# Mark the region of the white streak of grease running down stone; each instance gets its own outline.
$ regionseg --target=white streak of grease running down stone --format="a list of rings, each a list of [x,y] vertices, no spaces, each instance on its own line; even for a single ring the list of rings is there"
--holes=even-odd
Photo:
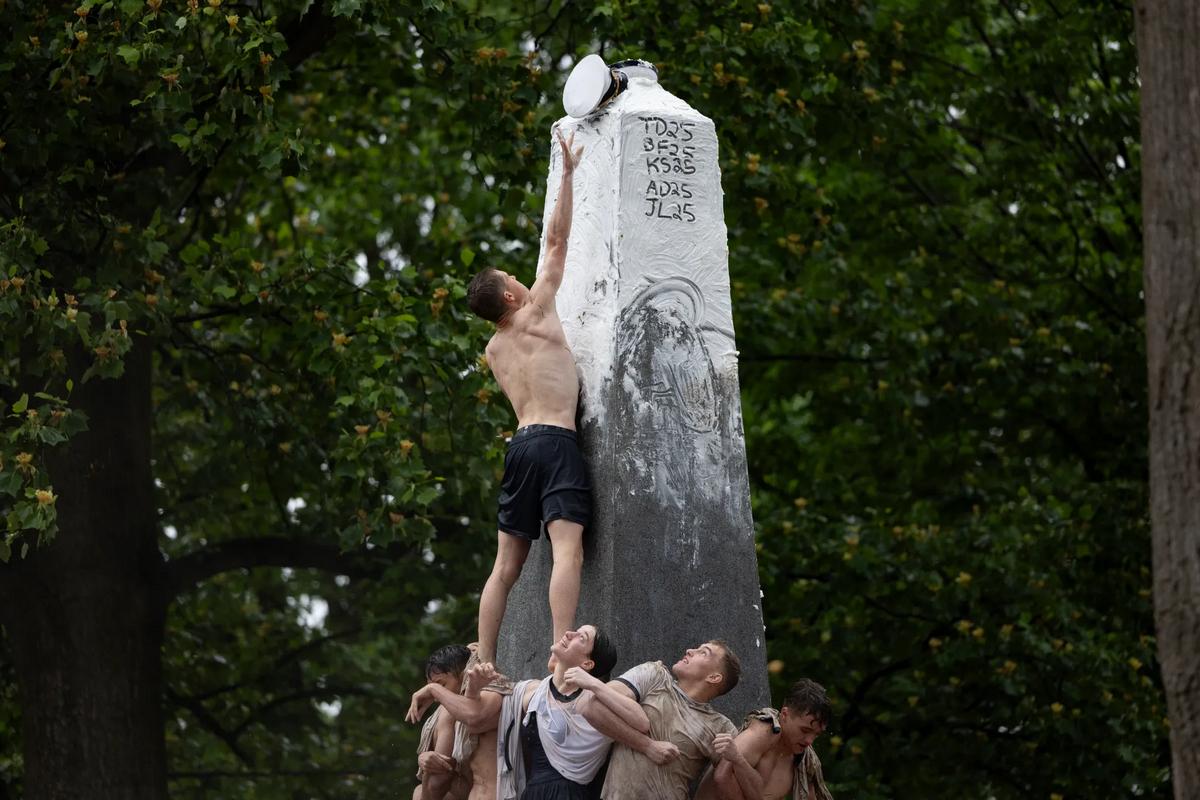
[[[603,403],[587,404],[588,397],[598,397],[605,378],[611,375],[617,313],[634,295],[653,283],[685,273],[697,286],[704,305],[703,330],[709,352],[717,356],[716,370],[736,373],[737,351],[731,348],[732,318],[728,274],[728,249],[714,123],[649,79],[633,78],[629,90],[621,99],[621,113],[602,113],[580,121],[565,117],[554,126],[568,136],[575,131],[575,145],[584,145],[584,154],[575,179],[575,210],[563,284],[558,295],[558,308],[579,369],[585,422],[597,422],[596,416],[604,413]],[[644,170],[631,169],[632,160],[640,155],[644,132],[641,116],[693,123],[695,174],[662,176],[667,180],[686,181],[694,196],[688,199],[697,222],[677,225],[668,237],[657,220],[645,218],[643,207],[635,202],[618,209],[620,194],[645,196],[648,178]],[[561,150],[553,144],[545,212],[547,223],[558,195],[562,167]],[[618,303],[601,301],[609,292],[620,292]],[[622,256],[637,253],[636,263]]]

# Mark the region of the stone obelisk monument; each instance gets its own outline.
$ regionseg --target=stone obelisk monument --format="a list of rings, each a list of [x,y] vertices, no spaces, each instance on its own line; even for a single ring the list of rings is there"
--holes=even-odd
[[[595,518],[585,537],[585,560],[577,624],[596,623],[614,636],[621,656],[615,673],[649,659],[673,664],[685,650],[709,639],[726,639],[740,656],[744,671],[739,687],[714,705],[740,722],[741,713],[768,703],[764,633],[750,503],[729,285],[727,238],[714,123],[660,86],[651,71],[632,70],[624,90],[603,107],[579,120],[566,116],[555,125],[585,150],[575,178],[575,209],[563,284],[556,303],[581,376],[579,429],[592,483]],[[547,542],[537,542],[511,595],[498,646],[499,664],[510,676],[543,676],[552,632],[547,597],[552,552]],[[561,154],[552,138],[546,221],[555,206],[562,167]]]

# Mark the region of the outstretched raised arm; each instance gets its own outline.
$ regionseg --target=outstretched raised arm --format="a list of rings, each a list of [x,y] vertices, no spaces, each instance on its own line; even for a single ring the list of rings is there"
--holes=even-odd
[[[433,702],[441,703],[447,714],[465,725],[471,733],[477,733],[493,729],[498,721],[502,697],[492,692],[481,693],[480,689],[497,676],[491,664],[479,664],[468,670],[465,679],[464,694],[457,694],[436,683],[429,683],[413,694],[406,720],[413,723],[418,722]]]
[[[563,156],[562,180],[554,209],[547,227],[545,242],[545,255],[541,271],[530,290],[530,296],[533,302],[544,308],[552,308],[557,291],[562,281],[573,214],[573,177],[584,147],[573,148],[574,134],[573,130],[569,139],[564,140],[561,131],[555,131]]]

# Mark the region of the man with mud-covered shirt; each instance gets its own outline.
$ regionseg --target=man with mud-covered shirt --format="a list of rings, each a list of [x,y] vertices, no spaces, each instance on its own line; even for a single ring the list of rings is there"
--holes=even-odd
[[[687,800],[690,787],[710,763],[716,763],[720,757],[714,748],[714,742],[719,736],[736,736],[737,728],[729,719],[711,707],[710,701],[735,688],[740,676],[740,661],[726,642],[714,639],[689,650],[669,669],[661,662],[648,662],[632,668],[607,685],[607,689],[616,691],[639,702],[649,721],[649,733],[636,735],[671,743],[679,754],[661,764],[650,758],[648,747],[638,751],[618,722],[618,716],[604,701],[604,694],[596,691],[581,710],[592,726],[616,739],[601,796],[604,800]]]

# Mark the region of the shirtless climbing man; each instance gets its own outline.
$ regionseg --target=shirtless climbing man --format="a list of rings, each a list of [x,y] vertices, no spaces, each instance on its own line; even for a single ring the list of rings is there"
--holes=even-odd
[[[467,299],[473,312],[497,326],[486,348],[487,363],[516,413],[518,428],[509,444],[499,502],[498,547],[494,566],[481,594],[478,622],[479,662],[494,662],[499,631],[511,589],[520,574],[532,541],[540,537],[543,526],[551,542],[553,562],[549,586],[549,599],[555,643],[573,626],[579,596],[583,556],[582,535],[590,520],[591,500],[587,475],[575,428],[579,383],[574,360],[556,309],[555,296],[562,282],[573,213],[573,177],[584,148],[573,148],[574,133],[568,141],[557,133],[562,156],[562,185],[545,233],[542,270],[529,289],[511,275],[489,266],[477,274],[468,286]]]

